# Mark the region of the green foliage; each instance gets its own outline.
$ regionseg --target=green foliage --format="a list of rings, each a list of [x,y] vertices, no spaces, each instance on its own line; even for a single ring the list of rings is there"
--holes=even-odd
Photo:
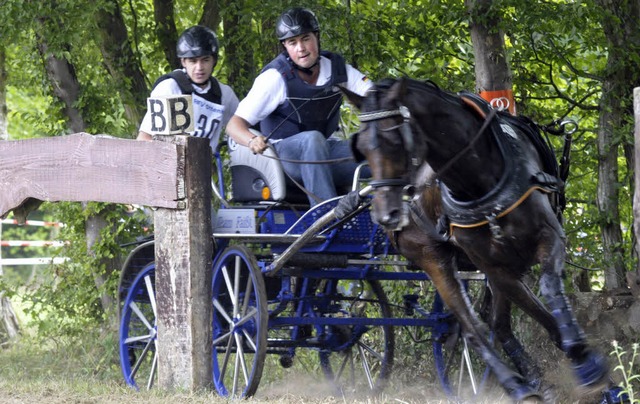
[[[638,384],[640,380],[640,375],[637,368],[638,349],[639,347],[638,343],[632,344],[632,352],[627,352],[614,340],[612,344],[614,350],[609,354],[616,357],[617,363],[613,371],[621,374],[622,378],[622,392],[627,394],[631,404],[635,404],[640,402],[640,399],[637,398]]]
[[[573,137],[571,174],[566,185],[568,202],[565,217],[569,261],[590,269],[606,269],[599,226],[611,218],[600,216],[596,204],[596,184],[598,161],[597,138],[602,78],[621,66],[607,66],[607,57],[613,45],[606,40],[601,24],[603,9],[594,0],[552,1],[494,0],[492,12],[503,15],[500,26],[505,35],[508,58],[512,71],[518,111],[545,125],[557,119],[572,118],[580,127]],[[38,37],[45,38],[51,53],[72,63],[82,90],[76,106],[81,110],[88,132],[130,137],[139,123],[127,121],[118,86],[106,71],[99,46],[96,12],[102,8],[112,10],[119,5],[133,50],[149,85],[170,69],[156,36],[153,1],[79,0],[58,1],[2,0],[0,19],[13,23],[0,25],[0,33],[7,50],[9,130],[12,140],[65,134],[68,129],[62,106],[55,97],[36,43]],[[450,0],[355,1],[313,0],[303,5],[315,11],[321,23],[321,48],[339,52],[373,80],[402,75],[432,80],[448,90],[474,90],[475,77],[473,48],[469,35],[469,15],[463,2]],[[73,320],[84,316],[87,323],[96,324],[105,318],[98,300],[102,292],[113,295],[116,278],[112,268],[101,267],[100,260],[124,254],[117,245],[142,233],[143,218],[132,218],[121,208],[59,204],[54,217],[69,224],[59,239],[69,240],[71,245],[58,253],[72,258],[71,263],[49,269],[42,281],[42,288],[28,295],[33,305],[30,312],[50,333],[79,327],[82,320]],[[233,87],[240,98],[248,91],[259,70],[281,50],[272,28],[277,17],[284,9],[301,4],[291,0],[217,1],[221,24],[216,29],[222,46],[221,57],[214,74]],[[619,162],[620,216],[625,246],[632,245],[631,173],[622,157]],[[200,21],[204,0],[175,1],[175,21],[178,32]],[[86,250],[84,221],[91,214],[106,215],[108,225],[92,254]],[[614,147],[631,144],[633,118],[631,112],[616,128]],[[345,135],[356,130],[358,123],[354,112],[345,105],[342,122]],[[108,281],[98,291],[93,276],[104,275]],[[551,138],[552,147],[560,154],[563,139]],[[629,54],[629,63],[637,63],[638,54]],[[632,262],[629,247],[624,251],[627,262]],[[621,101],[630,109],[630,98]]]
[[[24,312],[40,335],[57,336],[78,336],[85,332],[87,328],[101,328],[114,313],[106,311],[100,300],[103,295],[116,301],[120,261],[114,258],[126,256],[128,251],[119,246],[133,241],[139,236],[145,234],[146,218],[142,212],[136,211],[130,212],[125,205],[113,205],[92,202],[84,206],[80,203],[60,202],[50,206],[53,216],[66,218],[65,226],[60,229],[59,239],[69,243],[61,248],[59,254],[70,259],[66,263],[46,267],[27,287],[21,297],[25,304]],[[88,250],[85,235],[87,220],[93,216],[98,216],[105,220],[107,224],[102,230],[96,243]],[[107,267],[101,262],[106,258],[117,267]],[[104,279],[104,283],[96,282],[97,277]],[[114,304],[110,310],[116,310]]]

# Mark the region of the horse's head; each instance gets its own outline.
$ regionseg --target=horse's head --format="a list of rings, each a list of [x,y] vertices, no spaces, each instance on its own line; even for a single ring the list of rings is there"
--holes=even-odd
[[[406,93],[405,79],[395,80],[386,80],[379,83],[363,97],[344,91],[347,97],[360,111],[361,126],[359,131],[352,139],[352,149],[357,160],[367,160],[372,174],[371,184],[376,190],[373,202],[373,220],[384,226],[386,230],[399,230],[408,223],[407,201],[414,196],[414,177],[418,167],[422,162],[423,151],[424,147],[413,134],[410,110],[402,103]]]

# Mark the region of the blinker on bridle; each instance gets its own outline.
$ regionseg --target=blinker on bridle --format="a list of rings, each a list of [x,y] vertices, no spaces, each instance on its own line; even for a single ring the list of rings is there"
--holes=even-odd
[[[402,140],[407,151],[412,151],[414,147],[413,137],[410,126],[411,112],[406,106],[402,105],[396,109],[390,110],[381,110],[363,113],[358,115],[359,122],[374,122],[373,132],[370,139],[370,147],[373,149],[380,147],[377,130],[377,121],[391,117],[397,116],[401,116],[403,119],[402,123],[392,127],[379,130],[384,132],[399,129],[402,137]],[[415,187],[408,181],[404,178],[393,178],[391,179],[373,180],[369,183],[374,189],[386,186],[403,186],[403,194],[411,198],[415,195]],[[413,156],[411,158],[412,163],[411,172],[414,172],[418,164],[418,159]]]

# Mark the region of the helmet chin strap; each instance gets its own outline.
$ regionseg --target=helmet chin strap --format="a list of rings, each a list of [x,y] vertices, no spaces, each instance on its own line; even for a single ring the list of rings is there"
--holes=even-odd
[[[298,70],[308,75],[312,75],[313,73],[313,68],[317,66],[319,64],[320,56],[319,56],[313,65],[307,68],[299,66],[298,64],[292,62],[292,65]]]

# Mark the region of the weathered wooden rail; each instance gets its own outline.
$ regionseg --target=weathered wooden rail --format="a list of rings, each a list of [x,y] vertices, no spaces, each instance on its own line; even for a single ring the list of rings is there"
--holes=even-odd
[[[11,210],[21,221],[43,201],[96,201],[129,204],[137,204],[158,208],[154,214],[156,266],[158,374],[158,385],[162,388],[201,389],[211,387],[211,346],[212,336],[211,273],[213,246],[211,231],[211,151],[207,140],[183,135],[161,137],[160,141],[146,142],[80,133],[66,136],[16,141],[0,141],[0,216],[5,217]]]

